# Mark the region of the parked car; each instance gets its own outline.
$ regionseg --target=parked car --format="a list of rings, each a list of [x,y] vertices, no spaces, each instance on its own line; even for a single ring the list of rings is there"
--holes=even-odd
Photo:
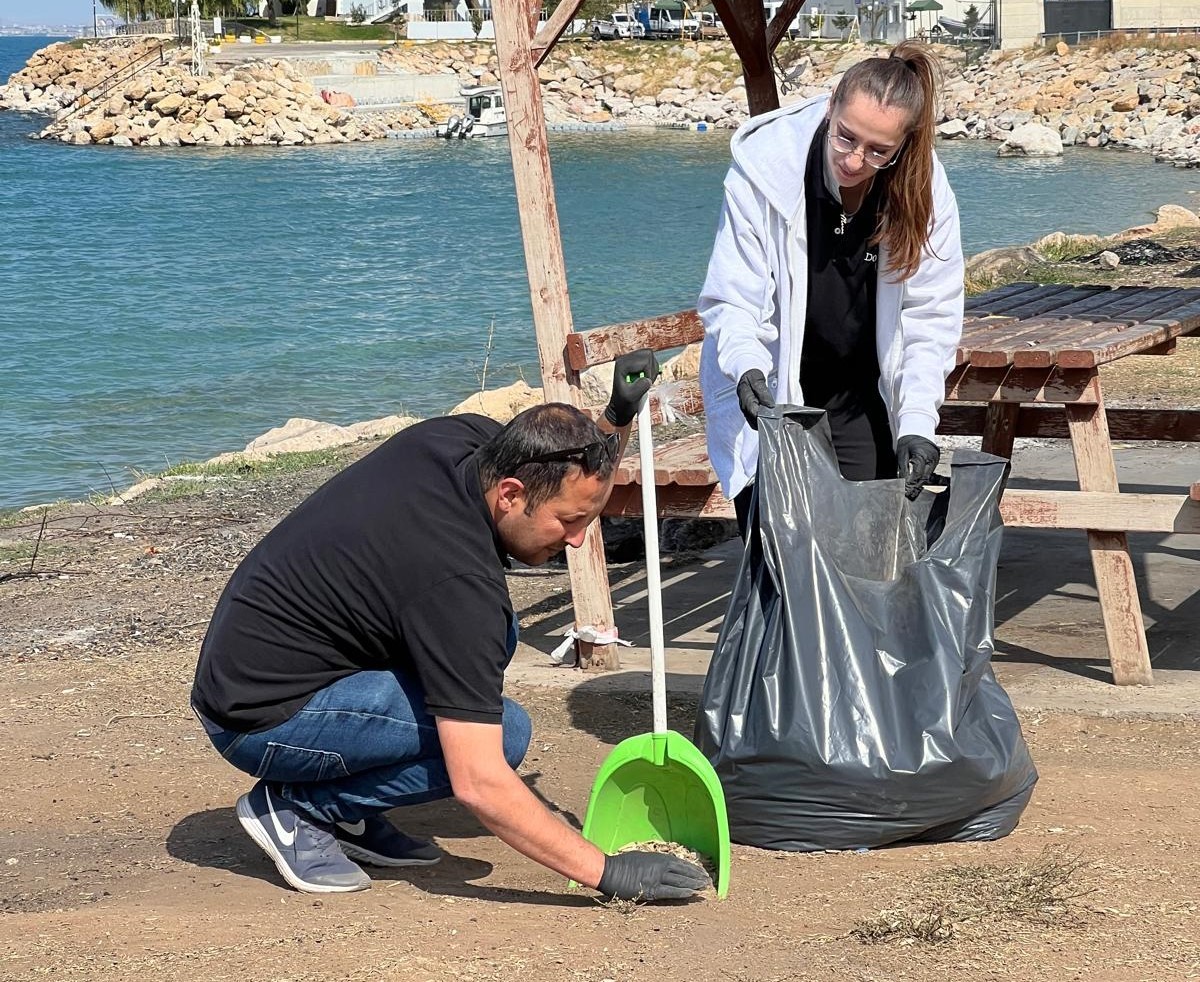
[[[701,12],[699,16],[701,38],[722,38],[727,37],[727,32],[718,15],[713,12]]]
[[[645,27],[628,13],[614,12],[610,15],[593,21],[591,35],[594,40],[606,40],[640,38],[645,36]]]

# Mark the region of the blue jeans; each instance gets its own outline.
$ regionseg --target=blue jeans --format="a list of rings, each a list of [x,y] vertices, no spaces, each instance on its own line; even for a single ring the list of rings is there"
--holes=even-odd
[[[451,797],[452,791],[437,732],[435,718],[426,711],[422,688],[412,679],[396,671],[363,671],[341,679],[316,693],[291,719],[263,732],[244,734],[222,730],[206,722],[211,742],[228,762],[250,775],[279,786],[278,793],[294,804],[298,811],[321,823],[352,822],[392,808]],[[531,735],[530,717],[522,707],[505,697],[501,724],[504,757],[514,769],[524,757]]]

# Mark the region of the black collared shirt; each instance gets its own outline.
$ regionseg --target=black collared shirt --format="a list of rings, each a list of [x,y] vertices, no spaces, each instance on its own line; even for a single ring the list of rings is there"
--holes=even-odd
[[[807,406],[822,407],[834,396],[848,392],[865,392],[876,388],[879,375],[875,326],[878,247],[870,243],[878,218],[881,182],[877,177],[854,216],[845,220],[842,205],[826,186],[824,170],[828,125],[826,120],[816,132],[808,158],[805,179],[807,209],[808,287],[807,313],[801,363],[801,384]]]
[[[398,669],[416,676],[424,690],[426,707],[434,716],[497,724],[501,719],[503,674],[511,654],[513,613],[504,573],[507,560],[480,487],[474,451],[498,432],[501,425],[480,415],[461,415],[424,421],[401,432],[327,482],[268,533],[237,568],[218,603],[199,657],[192,697],[201,714],[225,729],[241,732],[263,731],[289,719],[321,688],[357,671]]]

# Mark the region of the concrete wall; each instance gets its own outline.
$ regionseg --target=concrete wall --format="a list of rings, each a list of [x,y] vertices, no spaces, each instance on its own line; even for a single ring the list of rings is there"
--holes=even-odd
[[[406,75],[395,74],[372,76],[350,75],[314,75],[309,79],[319,92],[323,89],[346,93],[353,97],[358,106],[389,105],[393,104],[420,101],[461,103],[460,89],[462,84],[456,76],[448,75],[440,76]]]
[[[1133,29],[1138,28],[1193,26],[1200,25],[1200,3],[1177,0],[1113,0],[1113,25],[1115,29]]]
[[[999,29],[1001,40],[1000,47],[1005,50],[1024,47],[1037,43],[1040,35],[1044,31],[1043,0],[1002,0],[999,10]]]

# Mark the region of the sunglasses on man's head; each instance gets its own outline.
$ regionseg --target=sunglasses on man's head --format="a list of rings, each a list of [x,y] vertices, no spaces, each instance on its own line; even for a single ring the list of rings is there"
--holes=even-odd
[[[518,464],[517,468],[528,463],[569,462],[578,464],[587,475],[600,471],[606,461],[615,463],[620,441],[620,433],[611,433],[602,440],[590,443],[585,446],[552,451],[527,458]]]

